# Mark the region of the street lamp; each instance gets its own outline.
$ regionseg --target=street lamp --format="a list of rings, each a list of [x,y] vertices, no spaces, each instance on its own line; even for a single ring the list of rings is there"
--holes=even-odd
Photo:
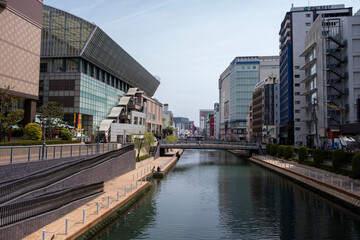
[[[47,119],[45,118],[44,117],[42,121],[43,125],[43,139],[42,154],[42,160],[45,160],[45,150],[46,146],[45,137],[45,132]]]

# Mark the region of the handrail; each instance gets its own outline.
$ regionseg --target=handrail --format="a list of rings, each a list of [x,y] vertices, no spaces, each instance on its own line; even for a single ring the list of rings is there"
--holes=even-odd
[[[89,196],[103,192],[104,184],[103,182],[96,183],[87,185],[82,185],[53,192],[43,195],[33,199],[27,200],[20,202],[0,206],[0,227],[1,227],[33,217],[56,209],[70,203]]]
[[[54,170],[55,171],[44,172],[9,182],[6,184],[0,187],[0,205],[7,202],[24,194],[46,186],[52,184],[61,180],[76,173],[93,167],[110,159],[115,156],[121,155],[125,153],[134,149],[134,145],[130,145],[120,149],[111,151],[101,155],[88,159],[84,159],[61,167]]]

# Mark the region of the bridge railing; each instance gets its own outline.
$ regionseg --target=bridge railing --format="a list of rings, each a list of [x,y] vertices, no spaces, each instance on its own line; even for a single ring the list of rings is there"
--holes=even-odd
[[[117,149],[121,147],[121,145],[117,143],[103,143],[99,144],[77,144],[55,145],[46,145],[44,148],[43,145],[23,146],[10,146],[0,147],[0,164],[9,164],[26,162],[44,160],[48,160],[64,158],[85,156],[94,155],[99,153],[103,153],[111,151]]]
[[[210,144],[217,145],[226,145],[243,146],[253,147],[257,147],[260,145],[257,143],[246,143],[236,142],[218,141],[206,141],[200,140],[202,141],[188,140],[169,141],[166,141],[162,140],[161,142],[160,140],[160,145],[176,145],[174,144],[181,145],[179,144],[186,145],[197,144],[202,145],[206,145]]]

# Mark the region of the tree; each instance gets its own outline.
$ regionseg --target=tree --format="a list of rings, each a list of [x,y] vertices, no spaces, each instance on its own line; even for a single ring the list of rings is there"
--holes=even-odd
[[[39,113],[39,118],[42,124],[46,118],[46,134],[51,140],[52,136],[53,130],[57,128],[59,125],[63,123],[64,113],[63,108],[64,107],[56,102],[47,102],[40,107],[38,111]]]
[[[165,137],[165,141],[172,143],[176,143],[178,140],[178,138],[174,135],[170,135]]]
[[[62,140],[72,140],[72,134],[68,129],[64,128],[62,128],[60,134]]]
[[[13,110],[12,107],[17,103],[17,99],[11,96],[9,93],[14,87],[8,86],[4,86],[4,88],[0,88],[0,140],[4,140],[4,138],[9,130],[11,129],[12,125],[14,125],[23,118],[24,114],[24,110]]]
[[[147,152],[148,154],[155,141],[155,136],[150,132],[146,132],[144,135],[144,146]]]
[[[40,141],[42,137],[42,130],[39,124],[35,123],[30,123],[26,125],[24,129],[24,138],[27,139],[33,140]]]

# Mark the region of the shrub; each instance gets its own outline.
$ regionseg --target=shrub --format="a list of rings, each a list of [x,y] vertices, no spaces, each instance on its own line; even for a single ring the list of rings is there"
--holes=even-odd
[[[266,144],[266,154],[270,154],[270,149],[272,144],[271,143],[267,143],[269,144]]]
[[[324,153],[324,159],[326,159],[331,160],[332,159],[332,155],[333,151],[327,150],[322,152]]]
[[[360,153],[358,153],[354,155],[352,159],[352,173],[354,178],[360,178]]]
[[[351,164],[352,162],[352,160],[356,153],[352,152],[346,152],[345,155],[345,163],[347,163]]]
[[[322,163],[323,163],[324,159],[323,152],[321,149],[318,148],[314,150],[313,153],[313,160],[315,165],[318,166]]]
[[[297,147],[292,148],[294,149],[294,153],[298,154],[298,149],[300,148]]]
[[[277,157],[279,158],[284,157],[285,150],[285,146],[284,145],[280,145],[279,147],[278,145],[277,152]]]
[[[303,163],[304,161],[308,159],[308,155],[307,148],[304,146],[300,147],[299,146],[298,152],[299,158],[299,162]]]
[[[276,144],[272,144],[270,148],[270,154],[271,156],[275,156],[277,154],[277,150],[278,146]]]
[[[339,169],[343,164],[345,160],[345,153],[342,149],[338,149],[334,151],[332,155],[332,160],[333,170],[335,171]]]
[[[35,123],[30,123],[26,125],[24,129],[24,138],[28,140],[33,140],[37,141],[41,140],[42,136],[42,130],[39,124]]]
[[[72,140],[72,134],[68,129],[64,128],[62,128],[60,134],[62,140]]]
[[[294,150],[293,146],[289,146],[291,145],[285,147],[285,151],[284,155],[285,159],[291,159],[294,152]]]

